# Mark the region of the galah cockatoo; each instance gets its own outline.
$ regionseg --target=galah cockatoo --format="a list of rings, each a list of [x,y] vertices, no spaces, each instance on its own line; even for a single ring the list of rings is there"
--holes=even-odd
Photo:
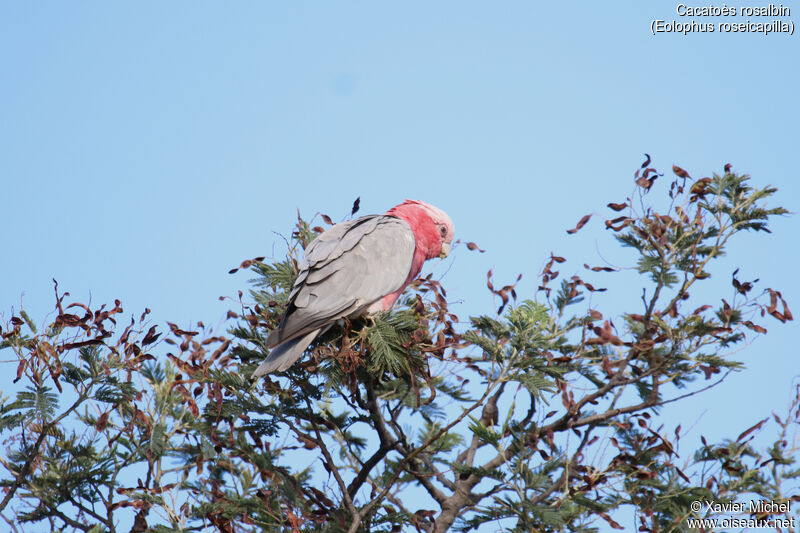
[[[376,313],[391,308],[406,287],[418,276],[425,261],[437,257],[444,258],[449,252],[454,233],[454,226],[447,214],[435,207],[421,201],[407,200],[381,215],[370,215],[334,225],[316,238],[307,248],[289,298],[286,311],[279,325],[267,338],[266,345],[271,351],[268,357],[254,372],[253,377],[288,369],[303,353],[313,340],[341,319]]]

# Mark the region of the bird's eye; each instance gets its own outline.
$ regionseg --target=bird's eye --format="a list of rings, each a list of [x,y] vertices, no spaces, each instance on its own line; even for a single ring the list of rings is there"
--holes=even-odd
[[[440,234],[443,239],[446,236],[447,232],[447,228],[444,226],[440,226]]]

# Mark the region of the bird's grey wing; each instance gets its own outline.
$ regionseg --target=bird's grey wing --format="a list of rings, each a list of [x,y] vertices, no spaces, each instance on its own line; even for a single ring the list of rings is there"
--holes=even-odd
[[[413,232],[406,221],[393,217],[381,215],[372,215],[333,226],[311,243],[300,266],[300,272],[290,295],[288,307],[280,325],[267,338],[267,347],[273,347],[327,325],[336,320],[362,311],[372,303],[402,287],[410,271],[415,247]]]
[[[304,257],[299,266],[299,273],[289,297],[290,303],[302,287],[308,275],[314,271],[321,269],[328,263],[337,259],[344,253],[352,249],[359,241],[363,234],[373,231],[378,223],[379,215],[369,215],[357,219],[337,224],[325,231],[309,244],[304,253]]]
[[[296,337],[281,344],[271,350],[268,356],[253,373],[251,377],[256,378],[277,371],[285,371],[300,357],[314,339],[323,332],[323,329],[316,329],[304,335]]]

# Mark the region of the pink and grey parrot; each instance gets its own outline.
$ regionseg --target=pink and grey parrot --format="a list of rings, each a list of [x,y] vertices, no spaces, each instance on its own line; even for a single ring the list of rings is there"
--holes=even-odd
[[[316,238],[307,248],[288,301],[287,309],[279,325],[267,338],[266,345],[271,351],[268,357],[253,373],[253,377],[288,369],[303,353],[312,341],[339,320],[378,312],[391,308],[403,291],[418,275],[425,260],[448,255],[455,228],[447,214],[435,207],[420,201],[407,200],[381,215],[370,215],[334,225]]]

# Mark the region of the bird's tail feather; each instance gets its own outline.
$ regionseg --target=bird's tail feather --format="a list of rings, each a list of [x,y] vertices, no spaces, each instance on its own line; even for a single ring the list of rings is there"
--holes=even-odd
[[[285,371],[302,355],[309,345],[323,331],[321,327],[303,336],[283,343],[273,349],[259,367],[252,373],[252,378],[256,378],[277,371]]]

